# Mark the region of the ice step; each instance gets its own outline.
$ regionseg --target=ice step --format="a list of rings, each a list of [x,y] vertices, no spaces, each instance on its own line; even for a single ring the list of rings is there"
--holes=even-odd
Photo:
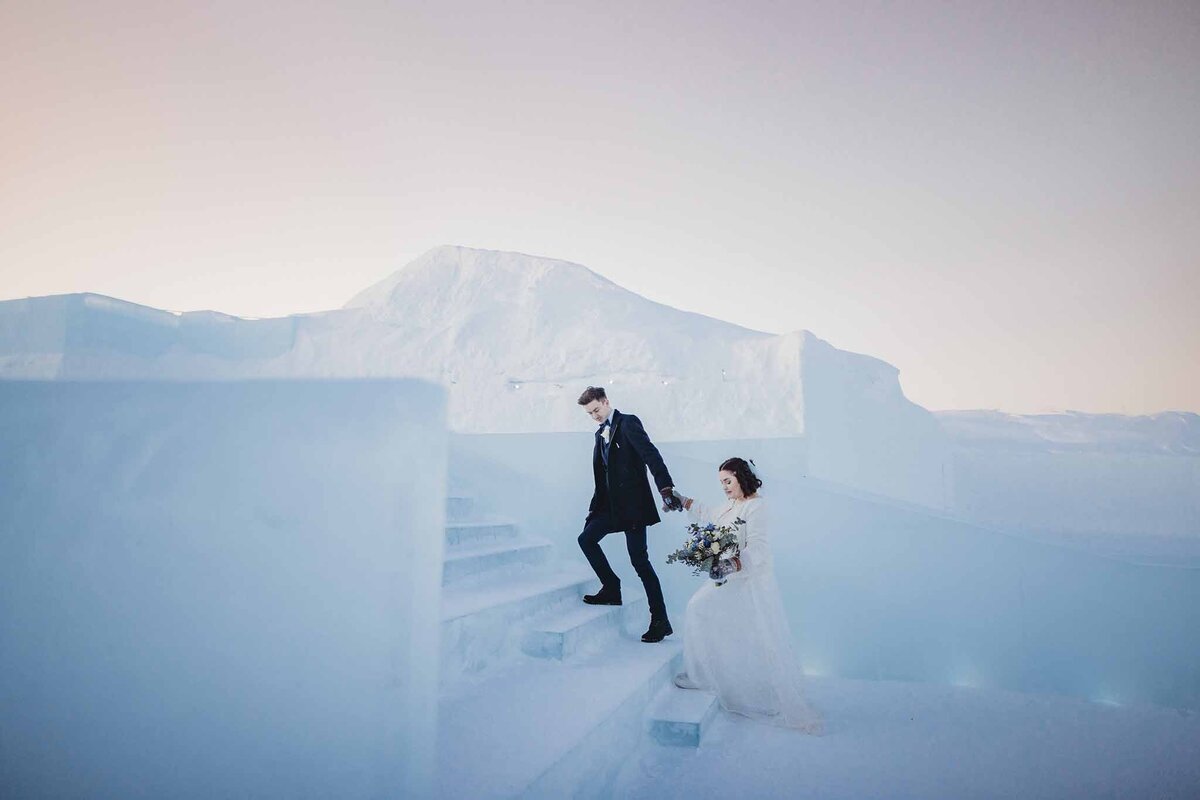
[[[518,526],[511,521],[503,520],[469,521],[464,520],[452,521],[448,521],[445,527],[445,539],[448,547],[485,542],[498,542],[518,538]]]
[[[719,711],[719,703],[714,693],[700,690],[687,690],[675,687],[673,683],[661,690],[651,706],[648,715],[648,729],[651,737],[661,744],[675,746],[696,747],[700,745],[706,728]]]
[[[602,795],[638,744],[645,722],[646,707],[680,667],[682,647],[669,639],[652,645],[621,636],[605,649],[573,661],[527,659],[489,676],[488,680],[460,693],[442,696],[439,709],[437,795],[446,798],[553,798]]]
[[[580,604],[556,611],[535,622],[522,638],[522,650],[529,656],[562,660],[616,636],[630,623],[648,621],[648,607],[644,594],[634,594],[625,589],[622,606]]]
[[[512,570],[524,566],[545,564],[554,548],[550,542],[532,537],[498,542],[483,542],[449,547],[446,552],[443,567],[443,585],[488,571]]]
[[[590,568],[581,566],[538,574],[477,576],[445,586],[442,593],[441,658],[443,684],[450,683],[467,673],[478,673],[511,653],[519,655],[520,636],[530,619],[541,618],[556,608],[573,608],[581,604],[582,594],[598,590],[599,584]]]
[[[446,496],[446,519],[449,521],[459,521],[469,519],[475,508],[475,498],[467,494],[459,492],[452,492]]]
[[[461,581],[442,588],[442,624],[475,615],[488,614],[494,620],[497,612],[511,612],[517,616],[527,618],[544,611],[564,600],[579,602],[582,595],[598,588],[599,583],[589,567],[580,566],[531,575],[512,576],[504,575],[478,576],[472,581]]]

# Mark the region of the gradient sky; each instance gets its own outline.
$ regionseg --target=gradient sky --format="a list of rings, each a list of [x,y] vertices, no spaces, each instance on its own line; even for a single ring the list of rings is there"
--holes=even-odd
[[[1068,409],[1130,413],[1200,409],[1200,2],[651,3],[0,3],[0,299],[89,290],[175,311],[209,308],[250,317],[333,308],[434,245],[451,244],[526,252],[578,262],[649,298],[770,332],[807,328],[839,347],[876,356],[897,365],[906,395],[928,408],[994,408],[1022,412]]]

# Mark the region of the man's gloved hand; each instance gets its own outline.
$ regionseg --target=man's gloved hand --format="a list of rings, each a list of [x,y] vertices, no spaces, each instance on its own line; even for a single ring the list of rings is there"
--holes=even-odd
[[[674,487],[667,487],[659,490],[662,496],[664,501],[663,511],[678,511],[683,509],[683,504],[679,494],[674,491]]]

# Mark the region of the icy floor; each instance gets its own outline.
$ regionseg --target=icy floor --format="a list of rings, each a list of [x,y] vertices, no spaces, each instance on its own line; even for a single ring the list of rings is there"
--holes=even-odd
[[[613,797],[650,799],[722,797],[851,799],[952,798],[1090,798],[1200,798],[1200,713],[1153,707],[1120,707],[1065,697],[902,682],[809,678],[809,701],[823,712],[828,732],[819,738],[778,729],[722,712],[709,729],[699,750],[662,747],[646,742],[618,777]]]
[[[567,754],[658,674],[664,682],[682,646],[669,641],[660,646],[649,646],[628,636],[599,651],[588,652],[564,664],[552,659],[517,657],[503,667],[493,667],[481,681],[461,680],[453,691],[443,694],[440,707],[438,796],[450,800],[512,797]]]

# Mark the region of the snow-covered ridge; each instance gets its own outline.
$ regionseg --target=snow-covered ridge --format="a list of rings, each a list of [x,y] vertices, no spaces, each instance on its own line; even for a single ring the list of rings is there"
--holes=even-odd
[[[455,429],[478,432],[579,430],[577,395],[588,383],[609,386],[615,403],[638,407],[653,420],[659,434],[681,438],[719,438],[732,435],[800,435],[804,429],[799,367],[805,347],[821,341],[806,330],[776,336],[650,301],[577,264],[515,253],[446,246],[432,250],[351,299],[342,310],[251,321],[212,312],[172,313],[87,293],[0,303],[0,376],[78,378],[122,377],[367,376],[417,375],[453,386],[451,420]],[[873,386],[886,385],[889,397],[901,398],[895,368],[870,357],[845,354]]]
[[[943,428],[957,442],[967,445],[981,445],[1046,448],[1111,452],[1137,452],[1200,456],[1200,414],[1172,411],[1148,415],[1095,414],[1072,411],[1057,413],[1020,415],[991,410],[933,412]]]
[[[465,433],[587,432],[593,425],[575,402],[586,385],[603,385],[617,409],[637,413],[657,441],[803,437],[811,474],[919,502],[941,503],[941,433],[931,415],[902,396],[896,367],[869,356],[841,351],[804,329],[776,336],[650,301],[577,264],[516,253],[439,246],[358,295],[340,310],[253,321],[210,312],[176,314],[94,295],[68,295],[0,303],[0,378],[91,379],[228,379],[274,377],[418,377],[448,386],[450,428]]]
[[[652,301],[626,289],[582,265],[566,261],[514,252],[486,250],[454,246],[442,246],[433,249],[356,295],[344,305],[345,309],[364,308],[410,310],[413,298],[427,292],[427,298],[442,308],[468,309],[507,304],[528,305],[568,300],[611,314],[615,312],[661,314],[677,322],[687,319],[701,325],[718,325],[743,334],[772,335]]]

